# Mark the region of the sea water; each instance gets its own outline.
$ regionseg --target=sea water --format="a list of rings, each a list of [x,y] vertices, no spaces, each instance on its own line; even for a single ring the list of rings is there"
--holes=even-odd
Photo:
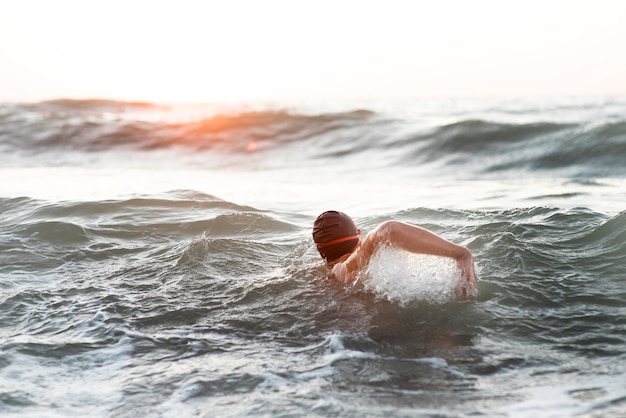
[[[548,100],[430,100],[399,102],[281,103],[186,105],[63,100],[37,103],[0,104],[0,409],[3,416],[37,417],[96,416],[381,416],[569,416],[620,417],[626,413],[626,318],[624,261],[626,254],[626,101],[622,98],[559,98]],[[311,225],[318,213],[329,208],[348,212],[365,233],[388,218],[420,225],[471,249],[477,261],[477,298],[456,302],[451,294],[460,274],[451,261],[386,249],[377,254],[361,284],[350,287],[330,280],[311,240]]]

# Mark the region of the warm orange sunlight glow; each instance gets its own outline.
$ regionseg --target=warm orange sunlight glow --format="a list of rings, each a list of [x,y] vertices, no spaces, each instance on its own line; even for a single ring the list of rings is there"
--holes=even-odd
[[[626,2],[606,0],[590,1],[543,1],[505,2],[492,0],[424,2],[410,1],[187,1],[51,1],[23,0],[3,3],[0,19],[0,48],[3,57],[0,69],[0,100],[36,100],[63,97],[97,97],[145,101],[284,100],[294,99],[544,95],[626,94],[626,57],[624,53]]]

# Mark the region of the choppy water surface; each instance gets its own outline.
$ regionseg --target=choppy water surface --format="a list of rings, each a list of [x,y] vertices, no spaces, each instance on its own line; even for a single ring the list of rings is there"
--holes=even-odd
[[[60,416],[380,416],[569,416],[620,417],[626,412],[626,280],[626,223],[625,202],[626,101],[606,101],[391,103],[357,107],[170,108],[147,104],[66,101],[0,105],[0,278],[0,408],[3,416],[53,417]],[[458,303],[444,296],[458,273],[446,261],[390,251],[378,255],[361,287],[330,282],[309,237],[313,218],[324,208],[349,211],[365,232],[391,217],[420,225],[471,248],[479,264],[478,298]]]

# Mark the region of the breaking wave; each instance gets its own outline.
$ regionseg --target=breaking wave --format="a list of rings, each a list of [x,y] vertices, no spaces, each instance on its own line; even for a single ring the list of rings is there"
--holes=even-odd
[[[87,101],[60,100],[35,104],[0,104],[0,149],[30,159],[53,152],[142,152],[175,150],[186,155],[198,155],[207,164],[223,155],[246,155],[254,151],[261,158],[273,159],[273,164],[308,163],[315,161],[332,164],[365,157],[383,166],[422,166],[435,168],[442,174],[460,172],[476,176],[514,177],[523,174],[539,175],[543,173],[565,177],[624,177],[626,173],[623,157],[626,153],[626,120],[617,118],[571,122],[542,121],[511,123],[485,119],[463,119],[434,126],[425,126],[415,120],[390,117],[383,112],[359,109],[345,112],[305,113],[292,110],[243,110],[209,114],[195,113],[193,117],[186,113],[153,104],[91,100]]]

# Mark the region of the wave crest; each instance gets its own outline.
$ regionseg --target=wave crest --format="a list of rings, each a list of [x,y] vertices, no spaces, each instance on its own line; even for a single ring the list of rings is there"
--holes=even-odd
[[[54,153],[55,157],[72,154],[84,161],[84,152],[140,153],[154,151],[171,156],[198,159],[193,161],[203,166],[224,165],[223,155],[235,156],[227,161],[263,167],[266,162],[274,168],[315,163],[339,165],[340,163],[367,160],[377,167],[420,167],[427,173],[436,172],[438,176],[446,175],[516,177],[527,174],[566,177],[626,177],[626,166],[622,161],[626,151],[626,121],[614,118],[573,123],[539,121],[528,123],[508,123],[466,116],[454,122],[432,126],[422,121],[395,119],[384,114],[362,109],[342,112],[311,114],[295,111],[269,109],[252,111],[245,109],[227,112],[185,114],[146,103],[131,103],[100,100],[79,101],[60,100],[29,105],[0,105],[0,148],[19,164]],[[162,112],[160,117],[143,117],[158,110]],[[257,156],[253,159],[247,158],[253,150]]]

